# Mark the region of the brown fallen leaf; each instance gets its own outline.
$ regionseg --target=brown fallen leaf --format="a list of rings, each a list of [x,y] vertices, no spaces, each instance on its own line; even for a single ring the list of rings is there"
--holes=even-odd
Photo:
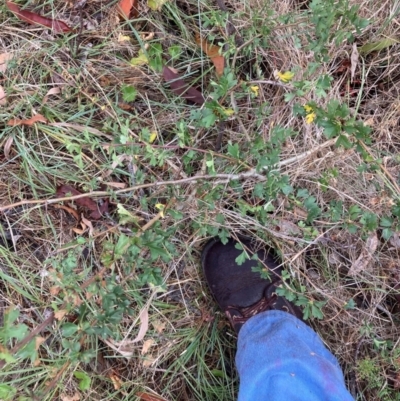
[[[123,19],[137,18],[138,16],[138,1],[136,0],[120,0],[120,1],[117,6],[118,11],[120,15]]]
[[[59,310],[55,312],[54,311],[54,315],[55,319],[59,321],[62,320],[67,313],[67,310],[62,309],[64,310]]]
[[[203,105],[205,101],[203,94],[195,88],[191,87],[181,78],[179,74],[172,70],[170,67],[164,66],[163,69],[163,76],[166,82],[170,85],[171,89],[176,95],[184,97],[186,100],[199,105]]]
[[[80,221],[78,212],[74,209],[65,205],[60,205],[56,204],[52,206],[57,209],[60,209],[64,210],[70,214],[76,219],[74,220]]]
[[[160,396],[156,394],[147,393],[141,392],[137,392],[136,395],[140,400],[145,401],[167,401],[167,400]]]
[[[359,59],[359,53],[357,47],[357,45],[354,41],[353,45],[352,52],[350,60],[351,60],[351,82],[353,82],[355,76],[355,72],[357,68]]]
[[[158,334],[162,334],[165,328],[167,323],[160,320],[155,320],[152,324],[154,329],[156,330]]]
[[[12,2],[8,1],[6,4],[9,10],[15,14],[18,18],[33,25],[41,25],[52,29],[56,33],[65,33],[73,31],[67,24],[62,21],[58,20],[54,20],[40,15],[33,12],[27,10],[23,10],[16,4]]]
[[[101,339],[114,350],[123,356],[128,358],[133,356],[133,351],[134,347],[133,344],[137,343],[143,339],[148,330],[149,319],[148,312],[149,306],[149,302],[141,311],[139,315],[140,322],[140,326],[139,331],[136,337],[132,340],[125,340],[118,342],[111,339],[112,338],[106,339]],[[155,294],[154,292],[150,299],[151,300]]]
[[[103,205],[98,205],[94,200],[89,197],[82,197],[84,198],[75,199],[75,203],[79,206],[85,208],[90,211],[89,217],[95,220],[101,219],[103,213],[108,213],[108,200],[104,200]],[[65,197],[69,194],[73,196],[83,194],[75,188],[69,185],[62,185],[57,189],[56,196],[59,197]]]
[[[0,106],[5,106],[7,103],[6,95],[3,87],[0,84]]]
[[[42,104],[43,105],[47,103],[49,96],[59,94],[61,93],[61,89],[58,87],[53,87],[47,92],[43,99]]]
[[[88,227],[89,231],[89,237],[92,237],[93,235],[94,229],[91,221],[85,218],[83,214],[81,214],[82,222]]]
[[[142,366],[145,368],[149,368],[156,360],[156,359],[153,355],[149,354],[145,355],[142,362]]]
[[[117,390],[121,389],[123,383],[121,379],[117,373],[113,370],[108,374],[108,375],[112,382],[115,390]]]
[[[365,245],[356,261],[352,265],[348,273],[349,276],[353,276],[365,270],[371,261],[376,250],[378,245],[378,237],[375,231],[367,239]]]
[[[3,53],[1,54],[0,55],[0,73],[5,73],[7,68],[8,63],[13,57],[14,56],[10,53]]]
[[[206,39],[202,38],[199,33],[196,33],[195,40],[197,44],[201,47],[202,51],[206,53],[214,65],[215,67],[216,73],[218,77],[222,76],[224,71],[225,61],[224,57],[220,53],[220,47],[209,43]]]
[[[141,349],[141,354],[143,355],[147,354],[149,350],[155,343],[156,342],[152,339],[148,339],[143,342],[142,351]]]
[[[80,399],[80,395],[77,391],[74,395],[70,396],[63,394],[60,395],[60,397],[61,401],[79,401]]]
[[[47,123],[48,121],[43,115],[39,114],[36,115],[28,119],[17,119],[17,118],[9,120],[7,123],[8,126],[18,126],[22,125],[31,126],[37,122]]]
[[[4,147],[3,152],[6,159],[9,160],[10,158],[10,153],[13,142],[13,136],[9,136],[6,141],[4,145]]]

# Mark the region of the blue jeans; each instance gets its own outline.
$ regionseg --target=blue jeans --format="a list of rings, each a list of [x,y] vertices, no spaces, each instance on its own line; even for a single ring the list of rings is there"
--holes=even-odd
[[[346,388],[342,372],[336,359],[326,348],[317,334],[304,323],[289,313],[278,311],[267,311],[254,316],[245,323],[239,334],[236,363],[240,379],[240,384],[238,401],[354,401],[352,397]]]

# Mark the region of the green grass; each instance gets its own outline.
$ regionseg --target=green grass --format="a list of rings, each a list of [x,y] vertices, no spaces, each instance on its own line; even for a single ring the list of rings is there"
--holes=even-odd
[[[237,396],[238,380],[234,365],[236,337],[210,297],[201,273],[199,255],[208,237],[248,234],[261,246],[273,246],[281,256],[287,273],[283,293],[309,310],[311,323],[341,363],[349,389],[357,400],[398,400],[399,316],[398,265],[400,218],[398,103],[399,99],[399,43],[359,57],[353,83],[349,66],[353,40],[357,47],[398,36],[399,2],[352,1],[360,10],[348,8],[345,2],[242,1],[231,5],[223,12],[213,1],[167,2],[160,11],[152,11],[140,0],[140,18],[124,22],[116,21],[115,4],[86,4],[82,11],[83,27],[80,32],[79,11],[58,0],[37,6],[19,3],[43,14],[61,19],[78,30],[59,36],[46,29],[21,22],[1,4],[0,9],[0,53],[14,54],[0,80],[8,102],[0,107],[0,334],[0,399],[19,400],[134,400],[139,392],[158,394],[168,400],[232,400]],[[207,97],[204,107],[191,105],[175,94],[162,78],[162,65],[173,67]],[[88,218],[91,212],[78,201],[52,201],[61,185],[71,185],[100,203],[109,200],[109,210],[98,220]],[[227,67],[222,78],[216,77],[212,63],[194,41],[196,32],[222,48]],[[149,327],[143,340],[132,343],[140,328],[139,313],[148,305]],[[49,121],[28,126],[7,126],[11,118],[27,119],[39,113]],[[149,63],[135,67],[129,63],[142,50]],[[58,314],[39,334],[34,331],[53,311]],[[279,82],[276,72],[294,72],[291,82]],[[228,15],[238,31],[229,37]],[[151,347],[143,354],[143,341],[151,341]],[[22,349],[17,343],[29,339]],[[118,341],[120,348],[109,345]]]

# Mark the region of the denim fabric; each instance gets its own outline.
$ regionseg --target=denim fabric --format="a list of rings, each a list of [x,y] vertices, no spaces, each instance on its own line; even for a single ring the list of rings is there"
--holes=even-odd
[[[354,401],[352,397],[346,388],[342,372],[336,359],[326,348],[317,334],[304,323],[289,313],[278,311],[267,311],[253,317],[244,324],[239,334],[236,362],[240,380],[239,394],[238,401]]]

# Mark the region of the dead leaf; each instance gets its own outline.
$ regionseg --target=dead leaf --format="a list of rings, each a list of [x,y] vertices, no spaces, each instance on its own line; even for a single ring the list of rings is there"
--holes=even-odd
[[[392,236],[390,237],[389,242],[390,245],[397,249],[400,249],[400,237],[399,232],[394,232]]]
[[[74,395],[70,396],[63,394],[60,395],[61,401],[79,401],[80,399],[80,395],[77,391]]]
[[[167,400],[160,396],[156,394],[147,393],[141,392],[139,392],[135,395],[142,401],[167,401]]]
[[[67,24],[62,21],[58,20],[54,20],[37,14],[33,12],[27,10],[23,10],[16,4],[12,2],[8,1],[6,4],[9,10],[15,14],[18,18],[33,25],[41,25],[52,29],[56,33],[65,33],[73,31]]]
[[[92,237],[93,235],[93,230],[94,232],[93,226],[91,221],[85,218],[83,214],[81,214],[82,221],[89,229],[89,237]]]
[[[157,332],[158,334],[162,334],[166,326],[166,322],[162,322],[159,320],[155,320],[152,324],[154,328]]]
[[[79,221],[79,216],[78,212],[74,209],[65,205],[60,205],[55,204],[53,207],[58,209],[62,209],[71,214],[76,220],[77,221]]]
[[[120,0],[120,1],[117,6],[118,11],[120,15],[123,19],[137,18],[138,16],[138,1],[136,0]]]
[[[101,219],[103,213],[108,213],[108,200],[104,200],[103,205],[98,205],[94,200],[89,197],[82,197],[84,198],[75,199],[75,202],[77,205],[87,209],[91,212],[89,217],[95,220]],[[68,196],[68,194],[73,196],[83,194],[75,188],[69,185],[62,185],[57,189],[56,196],[59,197],[64,197]]]
[[[356,43],[353,43],[353,47],[351,57],[351,81],[352,83],[355,75],[355,73],[356,69],[358,64],[359,56]]]
[[[7,68],[8,63],[11,59],[12,61],[13,55],[10,53],[4,53],[0,54],[0,73],[5,73]]]
[[[126,184],[125,183],[113,182],[103,182],[104,185],[119,189],[123,189],[126,188]]]
[[[46,341],[47,340],[43,337],[38,336],[38,337],[35,338],[35,350],[37,351],[42,343]]]
[[[147,339],[149,340],[144,341],[141,352],[142,355],[145,355],[149,350],[155,343],[156,342],[152,339]]]
[[[48,121],[44,116],[40,114],[36,114],[36,115],[28,119],[12,119],[8,121],[7,125],[10,126],[17,126],[24,125],[31,126],[37,122],[47,123]]]
[[[61,289],[61,287],[59,286],[52,286],[54,287],[50,287],[49,291],[51,295],[55,296],[58,295]]]
[[[150,367],[156,360],[151,354],[149,354],[145,356],[142,363],[142,366],[146,368]]]
[[[59,310],[55,312],[54,311],[54,316],[58,321],[62,320],[67,313],[67,310]]]
[[[5,106],[7,103],[6,95],[3,87],[0,84],[0,106]]]
[[[370,235],[366,241],[365,245],[356,261],[354,262],[349,270],[348,275],[353,276],[365,270],[372,259],[378,245],[378,238],[376,232],[375,232]]]
[[[206,53],[214,65],[216,70],[216,73],[218,77],[222,76],[224,71],[225,61],[224,57],[220,53],[220,47],[209,43],[206,39],[202,38],[199,33],[196,33],[195,40],[197,44],[201,47],[202,51]]]
[[[115,391],[116,390],[119,390],[122,386],[123,383],[119,376],[112,370],[109,374],[109,378],[110,378],[114,386]]]
[[[368,54],[374,51],[379,51],[385,49],[398,43],[399,43],[399,40],[393,38],[387,37],[378,41],[370,43],[365,44],[359,48],[361,54]]]
[[[193,87],[189,87],[185,82],[180,76],[180,75],[175,72],[170,68],[164,65],[163,70],[163,76],[166,82],[170,85],[171,89],[176,95],[184,97],[187,100],[191,102],[199,105],[203,105],[205,101],[203,94]]]
[[[139,331],[136,337],[131,343],[135,343],[141,341],[144,337],[148,330],[148,326],[149,318],[148,311],[149,305],[145,306],[140,313],[139,318],[141,323]]]
[[[13,143],[13,137],[11,136],[9,136],[6,141],[4,145],[4,150],[3,150],[5,158],[8,160],[10,159],[10,153],[11,147]]]
[[[131,340],[125,340],[118,342],[111,339],[102,339],[104,342],[117,352],[126,357],[133,357],[133,349],[132,345],[142,340],[147,332],[148,330],[148,326],[149,318],[148,314],[149,302],[142,310],[139,316],[140,322],[140,326],[139,331],[135,339]],[[153,296],[156,294],[154,292]]]
[[[85,233],[87,229],[87,227],[82,221],[78,224],[80,224],[81,228],[76,227],[72,228],[72,231],[79,235],[81,235]]]
[[[49,96],[59,94],[61,93],[61,89],[58,87],[53,87],[55,88],[51,88],[46,94],[43,99],[42,104],[43,105],[47,103]]]

